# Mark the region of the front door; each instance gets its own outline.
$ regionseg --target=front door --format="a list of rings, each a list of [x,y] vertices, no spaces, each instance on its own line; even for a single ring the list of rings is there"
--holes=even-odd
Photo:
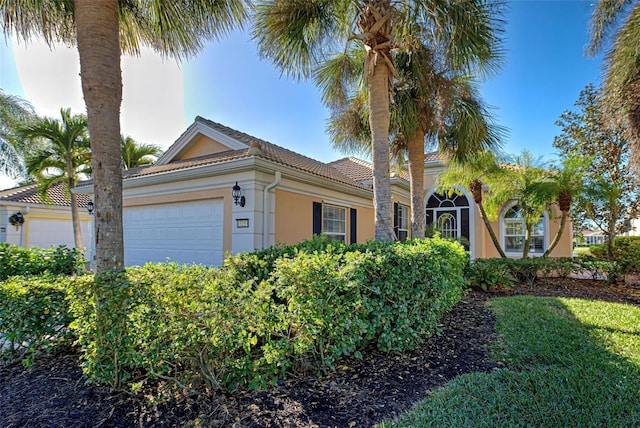
[[[434,193],[427,202],[426,211],[426,225],[435,232],[438,231],[443,238],[459,240],[468,251],[470,244],[470,208],[468,200],[465,195],[450,195]]]

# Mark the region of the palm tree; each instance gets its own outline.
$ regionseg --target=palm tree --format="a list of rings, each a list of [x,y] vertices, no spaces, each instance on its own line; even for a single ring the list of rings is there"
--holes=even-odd
[[[629,125],[628,134],[636,167],[640,167],[640,50],[638,50],[638,40],[640,40],[640,2],[631,0],[599,0],[594,10],[590,24],[591,41],[587,51],[593,55],[600,53],[608,46],[608,50],[605,60],[605,93],[611,105],[622,108],[624,117]]]
[[[26,164],[28,173],[36,177],[41,193],[46,196],[48,190],[54,183],[65,182],[69,190],[74,189],[79,178],[86,177],[90,167],[91,155],[86,115],[71,115],[70,109],[60,109],[61,119],[58,120],[46,117],[42,118],[38,117],[18,127],[17,132],[20,137],[32,141],[42,139],[45,143],[44,147],[31,154],[27,159]],[[79,216],[79,208],[77,204],[77,196],[70,191],[71,208],[75,247],[79,249],[83,248]]]
[[[33,107],[26,101],[19,97],[7,94],[0,88],[0,172],[14,178],[26,176],[26,172],[24,164],[23,153],[27,148],[20,139],[15,138],[14,130],[18,123],[28,120],[33,114]]]
[[[543,168],[544,164],[540,158],[536,158],[529,152],[525,150],[519,155],[513,157],[513,162],[501,165],[502,171],[497,180],[492,180],[488,185],[491,191],[487,201],[487,212],[490,218],[498,218],[500,210],[510,201],[517,201],[517,205],[520,216],[524,219],[525,227],[525,237],[523,247],[523,259],[528,257],[533,228],[539,221],[547,209],[550,203],[549,194],[544,186],[539,183],[548,181],[548,171]]]
[[[95,225],[96,271],[100,272],[124,267],[124,256],[122,218],[122,169],[120,151],[120,108],[122,97],[122,85],[120,61],[121,52],[137,54],[142,46],[149,46],[161,53],[179,59],[197,52],[203,45],[203,41],[224,34],[240,23],[246,16],[245,0],[229,0],[218,2],[203,0],[83,0],[65,1],[39,0],[27,2],[11,2],[4,0],[0,2],[0,24],[6,34],[14,33],[26,41],[39,34],[50,46],[55,42],[77,43],[80,60],[82,86],[87,110],[93,157],[93,175],[95,206]]]
[[[396,162],[408,160],[411,194],[411,217],[412,237],[423,237],[425,233],[424,196],[424,160],[425,144],[432,148],[436,148],[443,154],[455,160],[462,160],[473,153],[484,150],[497,148],[503,129],[495,126],[489,114],[480,101],[471,77],[446,69],[445,61],[434,60],[433,51],[423,44],[418,44],[410,54],[397,54],[393,61],[399,75],[394,88],[394,102],[391,107],[391,156]],[[367,126],[368,111],[366,102],[367,94],[358,60],[354,57],[349,59],[351,76],[345,79],[346,75],[340,64],[346,58],[333,58],[319,67],[316,77],[325,101],[332,107],[328,128],[335,147],[342,151],[370,153],[370,137]],[[353,93],[350,98],[344,97],[343,92]],[[481,66],[487,66],[493,62],[488,59]],[[354,88],[345,88],[348,83]]]
[[[456,192],[456,186],[461,186],[467,188],[472,195],[475,203],[478,208],[481,218],[488,232],[494,246],[502,258],[506,258],[506,255],[494,231],[484,205],[484,188],[487,183],[499,181],[502,171],[494,154],[488,151],[483,151],[469,156],[462,160],[452,160],[445,171],[438,176],[438,192]]]
[[[445,57],[454,59],[455,69],[466,69],[479,58],[492,56],[500,26],[495,5],[483,0],[470,0],[463,3],[434,0],[413,1],[369,0],[339,0],[332,2],[317,0],[264,0],[257,3],[254,35],[264,56],[270,58],[280,70],[297,78],[308,77],[316,72],[318,66],[330,59],[334,52],[342,52],[346,59],[352,51],[360,52],[364,60],[361,66],[365,80],[372,159],[374,164],[373,179],[376,231],[375,235],[377,240],[394,240],[391,204],[389,161],[390,97],[393,79],[400,77],[393,63],[394,50],[411,51],[411,42],[426,37],[427,31],[434,35],[438,49],[446,52]],[[351,60],[345,59],[343,70],[350,72]]]
[[[584,190],[584,173],[588,160],[586,160],[574,155],[570,155],[562,161],[561,166],[554,166],[548,179],[540,183],[541,188],[540,192],[547,192],[550,200],[555,200],[561,213],[560,224],[559,228],[551,243],[543,255],[543,257],[547,257],[557,245],[561,238],[565,230],[566,222],[570,217],[574,198],[578,197]]]
[[[162,155],[162,150],[159,146],[150,144],[138,143],[130,136],[121,136],[121,153],[123,168],[126,170],[140,166],[151,164],[159,157]]]

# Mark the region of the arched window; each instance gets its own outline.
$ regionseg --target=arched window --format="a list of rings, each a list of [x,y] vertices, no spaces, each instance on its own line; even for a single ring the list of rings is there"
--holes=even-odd
[[[434,193],[429,197],[426,207],[426,225],[434,230],[439,231],[441,236],[447,238],[460,239],[466,249],[469,249],[470,227],[470,209],[469,202],[466,196],[457,194],[446,194]]]
[[[526,225],[524,217],[518,205],[515,205],[507,209],[502,219],[503,223],[503,241],[505,252],[509,253],[517,253],[521,254],[523,252],[526,232]],[[529,253],[534,254],[542,254],[545,250],[545,218],[543,215],[532,229],[529,249]]]

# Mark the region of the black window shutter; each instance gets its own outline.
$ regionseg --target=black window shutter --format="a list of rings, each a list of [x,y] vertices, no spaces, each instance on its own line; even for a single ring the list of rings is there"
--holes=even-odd
[[[469,208],[464,208],[460,210],[461,216],[460,223],[461,221],[461,233],[462,237],[466,238],[466,241],[463,241],[465,249],[469,251],[469,243],[471,238],[470,235],[470,222],[469,215],[470,217],[470,212]]]
[[[322,232],[322,202],[313,202],[313,235],[320,235]]]
[[[357,211],[355,208],[351,208],[350,211],[350,244],[356,243],[357,241]]]
[[[393,207],[394,215],[393,221],[394,225],[394,232],[397,238],[399,239],[399,205],[398,203],[394,203]]]

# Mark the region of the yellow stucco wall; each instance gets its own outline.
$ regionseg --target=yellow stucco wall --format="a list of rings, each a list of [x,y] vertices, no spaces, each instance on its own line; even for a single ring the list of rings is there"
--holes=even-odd
[[[148,205],[165,204],[179,202],[185,202],[210,199],[224,199],[223,244],[223,253],[231,252],[232,243],[232,202],[231,189],[213,189],[208,190],[174,193],[163,195],[135,198],[131,197],[123,199],[123,207],[130,207]]]
[[[276,188],[275,239],[277,243],[288,244],[294,244],[313,237],[313,202],[322,202],[321,198],[313,197]],[[357,208],[357,224],[356,228],[357,242],[361,243],[375,236],[375,230],[373,209],[355,205],[351,207],[345,205],[345,208]],[[349,244],[350,218],[348,210],[346,216],[346,228],[347,240]]]
[[[228,147],[206,136],[202,136],[195,141],[194,141],[186,151],[178,156],[175,160],[183,160],[205,155],[222,152],[230,150]]]

